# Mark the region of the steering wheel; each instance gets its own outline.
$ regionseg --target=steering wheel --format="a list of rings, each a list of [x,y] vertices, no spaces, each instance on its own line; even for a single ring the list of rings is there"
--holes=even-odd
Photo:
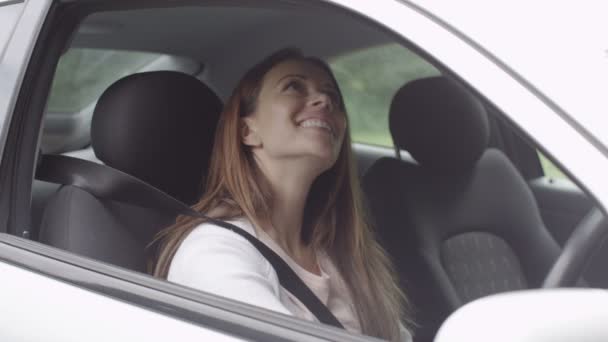
[[[561,253],[544,280],[542,288],[571,287],[576,285],[586,266],[592,257],[602,244],[603,240],[608,236],[608,219],[599,208],[595,207],[582,219],[573,231],[564,246]]]

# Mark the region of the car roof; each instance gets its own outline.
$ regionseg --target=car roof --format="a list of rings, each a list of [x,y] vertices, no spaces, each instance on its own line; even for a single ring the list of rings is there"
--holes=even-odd
[[[324,9],[304,6],[276,5],[266,5],[257,6],[203,6],[142,9],[95,13],[83,21],[72,42],[72,47],[87,47],[121,49],[159,52],[186,57],[203,63],[212,80],[214,88],[222,97],[226,97],[242,73],[255,62],[279,48],[290,46],[301,48],[305,54],[328,57],[379,44],[388,43],[386,32],[364,23],[357,17]]]

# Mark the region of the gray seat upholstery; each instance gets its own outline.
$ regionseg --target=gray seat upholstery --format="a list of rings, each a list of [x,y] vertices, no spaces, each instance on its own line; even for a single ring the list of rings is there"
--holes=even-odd
[[[106,165],[134,176],[162,190],[172,196],[188,204],[194,204],[202,194],[204,177],[208,169],[216,124],[222,107],[220,99],[206,86],[194,77],[176,72],[162,71],[137,74],[125,77],[112,85],[101,96],[94,111],[91,128],[91,144],[97,158]],[[148,254],[146,247],[158,231],[174,221],[176,215],[97,198],[78,187],[66,185],[61,187],[52,197],[44,211],[39,238],[41,242],[73,252],[134,270],[145,271]]]
[[[543,280],[559,253],[559,247],[543,224],[534,198],[525,181],[503,153],[496,149],[487,148],[489,132],[487,116],[482,104],[462,87],[442,76],[409,82],[398,91],[392,102],[389,122],[391,134],[397,147],[408,151],[418,163],[405,162],[394,158],[381,158],[364,174],[363,185],[378,232],[379,238],[395,262],[401,277],[402,285],[412,303],[416,320],[419,325],[417,341],[431,340],[439,326],[450,313],[467,302],[489,294],[540,286]]]

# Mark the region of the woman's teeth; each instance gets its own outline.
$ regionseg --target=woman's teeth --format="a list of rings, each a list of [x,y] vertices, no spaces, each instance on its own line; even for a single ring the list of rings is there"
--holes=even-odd
[[[333,131],[330,125],[324,121],[316,119],[308,119],[310,120],[306,120],[301,123],[300,124],[301,127],[317,127],[322,128],[328,130],[333,136]]]

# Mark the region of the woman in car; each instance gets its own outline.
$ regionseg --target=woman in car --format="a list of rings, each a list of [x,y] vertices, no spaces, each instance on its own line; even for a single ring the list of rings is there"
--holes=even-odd
[[[345,107],[338,85],[328,66],[320,59],[304,56],[296,49],[284,49],[266,58],[246,73],[227,102],[218,124],[209,175],[204,196],[193,208],[214,218],[227,221],[253,235],[280,256],[296,273],[347,330],[392,340],[410,340],[410,335],[403,325],[405,299],[398,286],[389,260],[375,239],[364,214],[358,180],[354,170]],[[282,288],[272,266],[249,241],[234,232],[198,218],[183,216],[162,233],[161,248],[154,274],[173,282],[309,320],[316,319],[297,298]]]

